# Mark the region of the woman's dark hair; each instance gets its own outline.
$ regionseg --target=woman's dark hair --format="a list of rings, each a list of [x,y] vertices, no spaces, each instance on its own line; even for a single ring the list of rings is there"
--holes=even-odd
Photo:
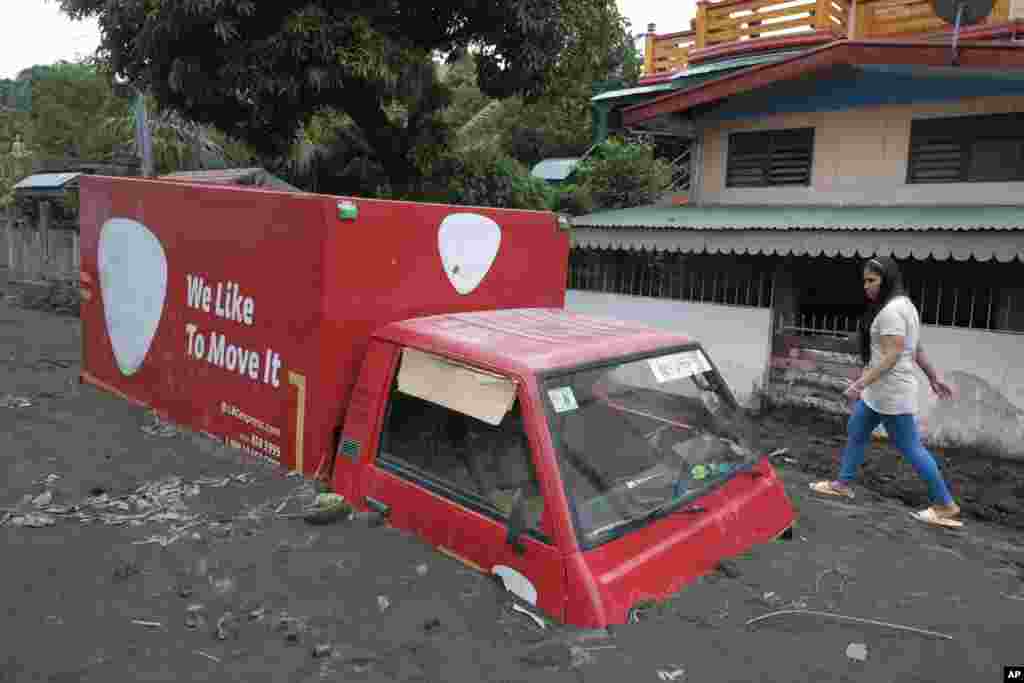
[[[900,269],[894,260],[886,255],[867,260],[864,264],[863,269],[872,271],[881,277],[881,281],[878,299],[868,304],[861,322],[860,337],[860,354],[862,362],[866,367],[870,362],[870,328],[876,316],[881,310],[892,298],[905,295]]]

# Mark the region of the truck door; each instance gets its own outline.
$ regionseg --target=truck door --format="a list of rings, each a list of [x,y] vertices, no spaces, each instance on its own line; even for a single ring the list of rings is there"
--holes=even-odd
[[[443,552],[484,573],[497,575],[509,590],[553,617],[564,620],[564,575],[561,554],[552,539],[550,519],[535,466],[534,447],[524,428],[516,381],[411,349],[404,349],[384,409],[377,455],[366,471],[363,491],[371,503],[388,507],[390,524],[416,533]],[[512,501],[517,491],[521,492],[526,525],[518,549],[506,542]]]

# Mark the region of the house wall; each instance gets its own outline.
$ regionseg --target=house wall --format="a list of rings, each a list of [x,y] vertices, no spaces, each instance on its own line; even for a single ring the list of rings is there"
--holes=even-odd
[[[771,314],[770,309],[695,303],[682,301],[573,290],[568,290],[566,300],[566,310],[582,314],[609,317],[638,322],[669,331],[688,335],[702,344],[729,384],[740,403],[750,405],[754,389],[761,386],[767,364],[771,335]]]
[[[1024,110],[1024,96],[966,98],[956,102],[873,106],[847,110],[784,114],[732,121],[724,121],[704,128],[704,167],[697,201],[702,204],[851,204],[874,205],[903,204],[1019,204],[1024,190],[1024,182],[930,184],[907,185],[906,181],[911,120],[937,116],[1007,113]],[[812,178],[811,185],[767,188],[725,188],[725,177],[728,136],[731,132],[806,127],[815,127]]]

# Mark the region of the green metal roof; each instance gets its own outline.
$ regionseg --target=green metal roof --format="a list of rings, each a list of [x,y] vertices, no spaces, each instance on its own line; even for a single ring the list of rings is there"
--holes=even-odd
[[[690,231],[711,230],[824,230],[828,231],[867,230],[885,231],[976,230],[1024,231],[1024,206],[750,206],[718,206],[705,207],[685,206],[646,206],[594,213],[572,219],[573,226],[590,227],[673,229]]]
[[[616,99],[638,95],[660,92],[677,89],[680,85],[674,80],[655,84],[605,92],[591,98],[591,102],[596,102],[611,99]]]
[[[749,66],[778,61],[804,50],[789,50],[756,55],[751,55],[690,66],[662,82],[625,89],[605,92],[591,98],[592,102],[611,100],[646,94],[650,94],[689,87],[711,79],[720,73]]]

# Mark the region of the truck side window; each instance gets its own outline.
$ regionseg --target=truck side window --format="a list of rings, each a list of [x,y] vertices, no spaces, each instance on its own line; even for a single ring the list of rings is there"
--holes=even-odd
[[[546,540],[540,532],[543,509],[543,500],[517,400],[497,427],[437,404],[399,392],[396,385],[392,390],[382,435],[378,464],[460,504],[503,521],[507,520],[515,490],[522,489],[528,529],[533,530],[541,540]]]

